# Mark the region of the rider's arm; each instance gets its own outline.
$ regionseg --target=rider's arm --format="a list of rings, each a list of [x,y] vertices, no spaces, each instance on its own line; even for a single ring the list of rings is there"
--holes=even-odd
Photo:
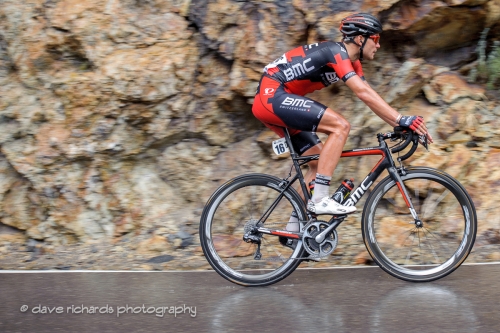
[[[393,127],[399,126],[400,114],[382,99],[379,94],[372,89],[366,82],[362,80],[359,76],[355,75],[345,81],[346,85],[376,114],[387,123]],[[433,142],[432,136],[428,133],[428,129],[423,121],[415,127],[416,132],[421,135],[426,134],[430,143]]]
[[[357,97],[363,101],[368,107],[382,119],[386,122],[393,127],[398,126],[396,120],[400,114],[396,110],[391,107],[371,88],[367,82],[362,80],[359,76],[353,76],[345,82],[348,87],[355,93]]]

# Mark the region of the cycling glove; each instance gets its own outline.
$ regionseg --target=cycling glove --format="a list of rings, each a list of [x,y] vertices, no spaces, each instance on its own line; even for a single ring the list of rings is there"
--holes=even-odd
[[[415,131],[418,127],[419,125],[423,123],[423,117],[419,116],[402,116],[399,122],[399,124],[400,126],[410,128],[410,129]]]

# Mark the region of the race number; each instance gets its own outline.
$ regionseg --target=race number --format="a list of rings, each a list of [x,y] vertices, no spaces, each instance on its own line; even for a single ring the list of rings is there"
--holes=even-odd
[[[283,138],[273,141],[272,146],[274,151],[276,155],[280,155],[289,152],[289,149],[285,138]]]

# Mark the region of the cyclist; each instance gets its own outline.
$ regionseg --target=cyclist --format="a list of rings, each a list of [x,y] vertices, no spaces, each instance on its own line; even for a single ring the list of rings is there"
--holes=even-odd
[[[325,214],[346,214],[356,211],[355,206],[343,206],[329,197],[329,188],[331,177],[337,165],[350,130],[350,124],[342,115],[322,104],[303,95],[321,89],[341,80],[378,116],[393,127],[398,125],[412,129],[421,135],[427,135],[429,143],[433,141],[421,116],[403,116],[384,101],[370,86],[365,80],[361,64],[362,59],[372,60],[380,46],[379,42],[382,29],[380,21],[375,17],[366,13],[357,13],[345,17],[341,22],[339,29],[343,36],[341,42],[326,41],[294,48],[266,66],[258,87],[252,110],[255,117],[280,136],[284,136],[283,127],[289,128],[294,149],[301,155],[320,154],[319,161],[309,162],[309,169],[305,176],[305,180],[308,184],[315,178],[314,193],[306,205],[309,211],[318,215]],[[299,231],[296,215],[292,214],[286,228],[290,231]],[[315,132],[325,133],[329,136],[323,145]]]

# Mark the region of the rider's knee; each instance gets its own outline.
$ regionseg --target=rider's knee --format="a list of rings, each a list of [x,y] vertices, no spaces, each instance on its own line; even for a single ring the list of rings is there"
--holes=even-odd
[[[343,117],[337,115],[334,117],[332,117],[332,121],[330,121],[329,126],[325,127],[327,128],[326,134],[332,134],[343,135],[347,136],[351,130],[351,124]]]
[[[328,135],[333,134],[345,136],[349,134],[351,127],[350,123],[346,119],[340,115],[332,111],[327,113],[320,124],[319,130]]]
[[[351,129],[351,125],[346,119],[341,117],[339,121],[339,129],[343,134],[348,135]]]

